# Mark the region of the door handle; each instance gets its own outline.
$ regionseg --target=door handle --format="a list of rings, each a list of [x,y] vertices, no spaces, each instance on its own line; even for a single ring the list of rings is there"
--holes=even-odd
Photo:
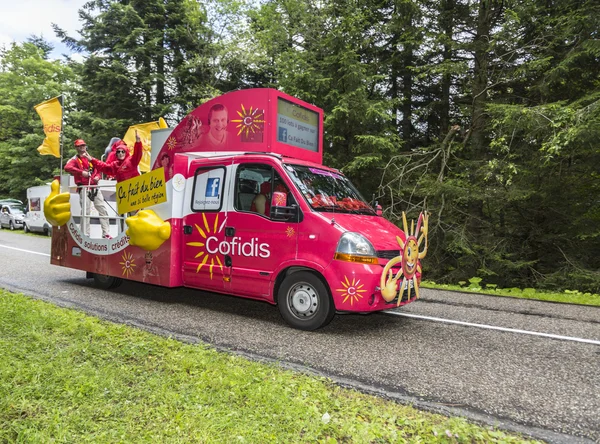
[[[189,235],[192,234],[193,230],[192,231],[192,226],[188,225],[184,225],[183,227],[183,231],[185,235]]]
[[[235,234],[235,228],[233,227],[226,227],[225,230],[225,236],[228,237],[233,237]]]

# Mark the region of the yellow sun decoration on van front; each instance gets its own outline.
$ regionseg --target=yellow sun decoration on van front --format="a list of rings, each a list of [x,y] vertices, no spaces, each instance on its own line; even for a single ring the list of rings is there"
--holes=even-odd
[[[204,240],[204,242],[189,242],[185,244],[188,246],[200,247],[204,249],[195,255],[195,259],[202,258],[197,268],[196,273],[197,273],[201,270],[203,266],[207,265],[209,269],[210,278],[213,279],[213,269],[215,265],[223,269],[223,265],[219,257],[215,254],[209,254],[206,250],[205,252],[206,241],[210,234],[216,234],[218,231],[218,214],[216,215],[212,230],[208,223],[205,213],[202,213],[204,227],[194,224],[199,234]]]
[[[409,232],[405,212],[402,213],[403,225],[403,230],[406,236],[405,241],[398,236],[395,237],[400,248],[400,255],[389,260],[384,269],[380,278],[380,286],[382,296],[386,302],[392,302],[397,296],[397,306],[401,305],[403,293],[407,289],[407,295],[406,304],[411,298],[411,288],[413,288],[415,293],[415,299],[419,299],[419,280],[417,274],[422,272],[419,261],[426,256],[428,247],[428,212],[420,214],[416,229],[412,220]],[[402,264],[399,270],[394,277],[392,268],[398,264]],[[398,280],[402,277],[399,292],[398,294]],[[424,242],[423,252],[418,250]]]
[[[134,263],[134,259],[132,254],[127,252],[124,252],[122,256],[123,262],[119,262],[122,266],[122,275],[127,277],[125,278],[128,278],[135,270],[136,264]]]
[[[239,124],[235,127],[239,129],[237,134],[238,136],[244,132],[246,137],[250,132],[254,133],[262,128],[258,124],[266,122],[262,119],[263,117],[263,113],[259,112],[258,108],[253,110],[251,106],[249,110],[246,110],[243,104],[241,104],[241,111],[237,111],[238,116],[239,114],[240,119],[230,120],[233,122]]]
[[[354,302],[358,302],[360,298],[364,296],[361,294],[367,292],[363,288],[365,284],[360,284],[360,279],[356,280],[353,278],[351,284],[348,279],[345,275],[344,278],[346,282],[342,281],[341,284],[344,288],[338,289],[335,291],[342,292],[343,302],[344,303],[349,299],[351,307]]]

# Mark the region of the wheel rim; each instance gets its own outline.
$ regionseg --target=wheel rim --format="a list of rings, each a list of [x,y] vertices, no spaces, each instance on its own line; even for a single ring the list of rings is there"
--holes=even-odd
[[[294,316],[299,319],[310,319],[316,314],[319,307],[319,301],[318,294],[314,287],[306,283],[298,283],[292,286],[288,292],[287,299],[289,309]]]

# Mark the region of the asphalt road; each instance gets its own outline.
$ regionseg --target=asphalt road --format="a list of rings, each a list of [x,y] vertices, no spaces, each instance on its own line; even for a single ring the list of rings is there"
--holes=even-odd
[[[368,315],[338,315],[329,326],[313,333],[290,329],[281,319],[277,309],[269,304],[187,289],[169,289],[131,282],[111,291],[95,290],[92,280],[86,280],[84,272],[49,265],[50,239],[1,230],[0,235],[0,287],[25,293],[67,307],[74,307],[103,318],[193,342],[204,341],[219,349],[242,354],[252,359],[274,361],[297,370],[326,376],[341,384],[448,415],[459,415],[475,421],[530,435],[551,442],[600,442],[600,308],[421,289],[421,300],[394,312]],[[438,319],[465,322],[461,324],[443,322]],[[528,334],[535,331],[548,336]],[[487,325],[496,329],[471,325]]]

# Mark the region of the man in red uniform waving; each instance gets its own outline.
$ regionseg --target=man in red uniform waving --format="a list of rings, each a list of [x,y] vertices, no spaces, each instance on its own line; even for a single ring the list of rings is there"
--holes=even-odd
[[[105,201],[101,192],[96,187],[101,177],[100,171],[94,168],[87,158],[87,145],[83,139],[76,139],[74,144],[77,151],[77,155],[71,158],[66,164],[64,170],[73,175],[76,186],[77,185],[80,198],[80,204],[83,209],[85,199],[87,199],[85,216],[89,216],[92,201],[100,216],[108,216]],[[100,222],[102,230],[102,236],[105,238],[111,238],[109,233],[110,227],[108,218],[100,217]],[[90,232],[89,218],[82,215],[82,229],[89,238]]]

